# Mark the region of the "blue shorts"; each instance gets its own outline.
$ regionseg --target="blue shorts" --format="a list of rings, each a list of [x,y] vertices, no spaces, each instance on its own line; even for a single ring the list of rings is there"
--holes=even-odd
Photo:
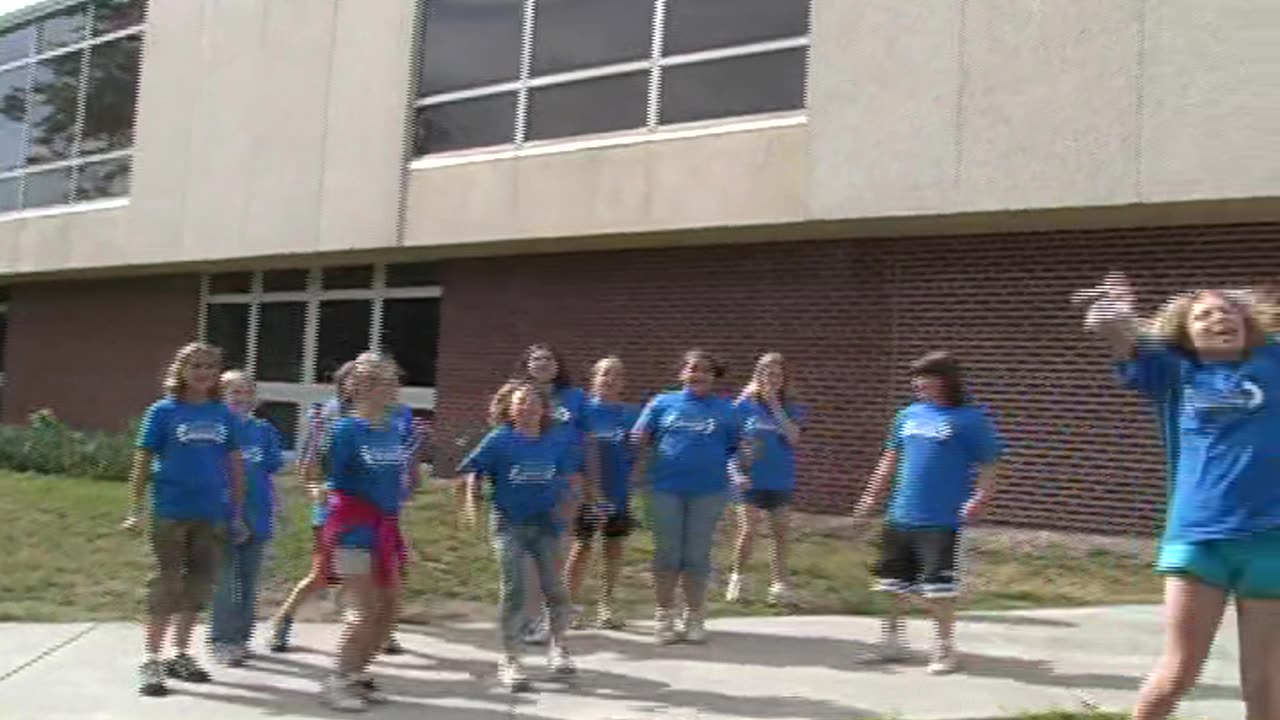
[[[1280,599],[1280,530],[1258,533],[1237,539],[1181,543],[1166,543],[1161,546],[1157,567],[1158,572],[1171,575],[1186,575],[1229,592],[1241,598]]]

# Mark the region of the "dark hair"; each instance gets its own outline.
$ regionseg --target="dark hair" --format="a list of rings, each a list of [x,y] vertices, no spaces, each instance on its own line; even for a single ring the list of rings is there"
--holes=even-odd
[[[540,352],[546,352],[553,357],[557,365],[557,372],[551,383],[554,389],[562,390],[572,385],[569,372],[563,357],[555,347],[547,343],[537,343],[527,347],[522,354],[513,379],[536,382],[529,372],[528,367],[533,355]]]
[[[350,394],[345,385],[356,365],[356,361],[352,360],[344,363],[332,373],[332,377],[335,393],[340,405],[344,407],[351,403],[351,399]]]
[[[491,427],[513,424],[514,420],[511,407],[514,396],[519,392],[532,392],[537,396],[542,404],[542,411],[540,420],[540,432],[544,432],[552,426],[551,412],[552,402],[541,389],[534,384],[526,381],[513,380],[506,383],[495,393],[490,402],[487,419]]]
[[[910,373],[912,377],[924,376],[937,378],[943,383],[945,404],[956,407],[966,404],[967,396],[962,369],[957,359],[949,353],[941,351],[929,353],[918,359],[910,365]]]
[[[679,367],[679,374],[683,374],[685,368],[691,364],[700,361],[709,364],[712,368],[712,373],[714,378],[719,379],[723,378],[726,373],[726,367],[715,356],[708,352],[700,349],[690,349],[683,354]]]

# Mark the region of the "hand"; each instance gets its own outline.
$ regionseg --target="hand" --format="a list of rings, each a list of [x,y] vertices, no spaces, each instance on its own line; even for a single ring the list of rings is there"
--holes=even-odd
[[[979,498],[974,498],[966,502],[962,510],[962,517],[966,523],[972,522],[980,516],[984,509],[984,500]]]
[[[136,511],[131,511],[125,518],[120,527],[127,532],[136,533],[141,531],[141,522]]]
[[[232,521],[231,528],[231,537],[233,544],[240,545],[248,541],[251,537],[251,533],[243,517],[237,517]]]
[[[1102,282],[1095,287],[1079,290],[1072,295],[1073,304],[1090,303],[1084,318],[1084,326],[1086,330],[1093,331],[1104,325],[1119,322],[1128,322],[1134,318],[1136,301],[1132,284],[1124,273],[1114,272],[1107,275]]]

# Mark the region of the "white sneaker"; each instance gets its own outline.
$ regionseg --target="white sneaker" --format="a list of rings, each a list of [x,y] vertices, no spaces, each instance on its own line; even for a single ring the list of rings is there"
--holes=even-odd
[[[705,627],[705,619],[702,614],[693,612],[686,609],[683,620],[682,632],[685,642],[693,644],[702,644],[706,642],[708,634]]]
[[[740,573],[734,571],[730,576],[727,585],[725,595],[725,601],[729,603],[737,603],[742,601],[742,591],[743,579]]]
[[[355,685],[349,677],[337,674],[331,674],[324,683],[323,696],[326,703],[335,710],[347,712],[361,712],[368,710],[368,701],[358,693]]]
[[[368,702],[374,704],[381,704],[390,702],[389,696],[383,692],[371,674],[367,672],[361,672],[354,679],[354,691]]]
[[[563,646],[553,645],[548,658],[548,666],[553,675],[564,676],[576,674],[576,667],[568,651]]]
[[[655,614],[655,640],[658,645],[670,645],[679,641],[679,636],[674,627],[674,622],[670,611],[666,609],[658,609]]]
[[[929,664],[927,668],[927,672],[932,675],[941,675],[953,673],[957,671],[959,666],[958,659],[953,648],[945,646],[941,646],[934,651]]]
[[[780,606],[788,607],[796,605],[796,599],[793,591],[788,584],[775,582],[770,587],[768,598],[768,603],[773,606]]]
[[[549,619],[545,613],[539,615],[537,619],[530,622],[525,628],[522,634],[522,640],[525,644],[536,645],[540,645],[547,644],[550,639]]]
[[[869,664],[892,663],[904,662],[910,658],[910,650],[902,640],[900,634],[891,632],[885,634],[879,644],[869,653],[862,657],[862,662]]]
[[[518,657],[508,656],[499,661],[498,670],[498,676],[500,684],[511,692],[522,692],[529,689],[529,680],[520,664]]]

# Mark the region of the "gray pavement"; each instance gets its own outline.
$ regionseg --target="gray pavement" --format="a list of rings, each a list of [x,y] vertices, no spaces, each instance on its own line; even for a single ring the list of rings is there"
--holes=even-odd
[[[495,637],[490,625],[458,624],[402,628],[401,638],[409,653],[377,662],[375,669],[395,702],[369,712],[377,718],[657,720],[847,720],[885,716],[913,720],[968,720],[1007,717],[1031,710],[1080,709],[1086,701],[1108,709],[1125,709],[1162,646],[1159,608],[1143,606],[963,615],[959,630],[963,670],[954,676],[930,677],[920,661],[898,667],[867,666],[856,659],[878,635],[874,617],[725,618],[712,621],[710,645],[658,648],[649,641],[647,622],[620,633],[582,632],[572,638],[581,674],[569,684],[545,680],[538,654],[528,655],[536,692],[513,696],[495,687]],[[140,659],[141,629],[130,623],[0,624],[0,717],[7,720],[199,718],[320,718],[341,716],[319,704],[318,681],[330,663],[339,630],[332,624],[299,625],[296,651],[283,655],[260,654],[249,667],[232,670],[210,666],[216,682],[206,685],[173,684],[170,698],[148,699],[136,696],[134,671]],[[1234,621],[1229,618],[1194,697],[1181,711],[1182,717],[1221,720],[1240,717]],[[915,648],[927,648],[931,628],[923,621],[913,621],[908,632]]]

